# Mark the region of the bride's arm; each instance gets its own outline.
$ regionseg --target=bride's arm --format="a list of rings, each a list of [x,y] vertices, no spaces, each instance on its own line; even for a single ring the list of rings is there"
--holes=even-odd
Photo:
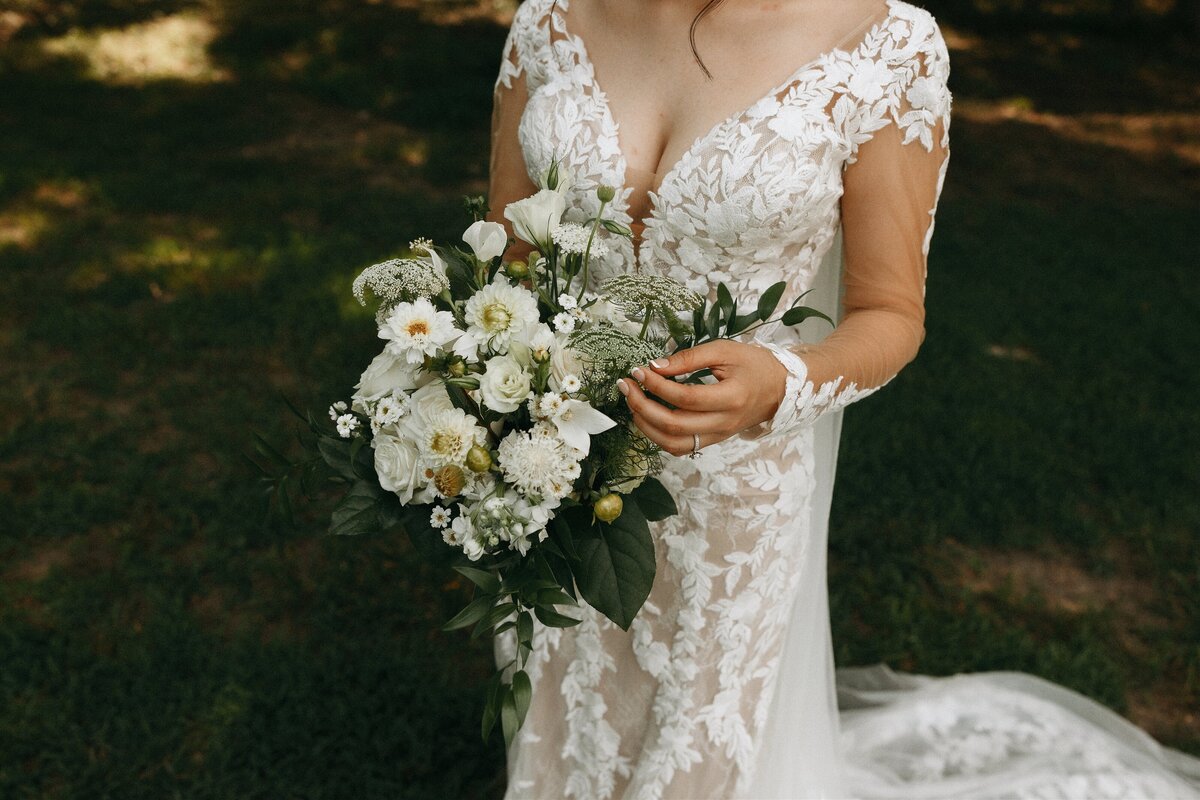
[[[511,223],[503,217],[503,211],[508,204],[534,194],[539,189],[529,177],[518,135],[519,125],[527,100],[526,72],[521,62],[519,39],[527,34],[528,21],[519,10],[506,40],[500,71],[494,88],[492,117],[488,199],[490,208],[487,219],[504,225],[511,236],[512,232]],[[506,251],[505,260],[523,258],[533,248],[519,239]]]
[[[906,63],[900,65],[886,110],[872,105],[845,124],[855,146],[845,168],[842,210],[845,256],[843,315],[836,329],[818,344],[786,346],[764,342],[759,346],[727,341],[713,342],[673,355],[665,367],[654,366],[635,375],[649,391],[678,407],[671,410],[646,398],[637,385],[626,380],[622,386],[638,425],[669,452],[680,454],[692,450],[692,433],[700,433],[703,446],[738,433],[749,438],[791,430],[868,395],[885,385],[914,357],[924,338],[924,297],[928,245],[948,159],[949,94],[946,88],[948,61],[943,40],[935,27]],[[683,374],[708,366],[719,380],[711,386],[679,386],[661,377]]]

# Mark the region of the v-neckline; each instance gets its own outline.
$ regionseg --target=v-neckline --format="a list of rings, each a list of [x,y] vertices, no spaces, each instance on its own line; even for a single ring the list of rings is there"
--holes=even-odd
[[[791,89],[805,74],[837,55],[851,57],[860,50],[893,18],[894,6],[902,0],[885,0],[885,12],[881,18],[865,29],[852,50],[836,46],[803,63],[784,80],[759,97],[749,105],[725,117],[697,136],[663,174],[656,187],[647,190],[646,216],[636,221],[628,212],[630,205],[627,201],[623,212],[631,224],[638,224],[645,230],[657,218],[662,190],[681,168],[707,142],[729,125],[740,121],[758,105]],[[628,176],[629,166],[620,138],[620,125],[612,111],[607,94],[600,85],[585,42],[579,35],[571,33],[566,24],[564,16],[569,9],[569,0],[554,0],[550,11],[551,27],[547,34],[553,43],[553,22],[557,21],[558,32],[567,40],[574,43],[579,67],[588,75],[593,97],[613,132],[615,154],[618,162],[619,181],[623,185]]]

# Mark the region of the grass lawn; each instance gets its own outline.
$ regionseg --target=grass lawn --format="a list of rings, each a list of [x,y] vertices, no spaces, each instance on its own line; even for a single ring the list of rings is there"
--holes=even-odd
[[[489,3],[182,0],[56,3],[34,0],[0,16],[0,439],[0,798],[497,798],[503,789],[503,750],[476,733],[488,647],[435,630],[461,603],[466,588],[419,563],[400,536],[336,539],[323,534],[327,505],[305,508],[299,530],[265,528],[255,477],[244,461],[252,429],[286,442],[294,427],[277,394],[317,410],[344,394],[377,347],[371,318],[349,295],[352,276],[421,235],[447,240],[462,230],[461,195],[485,189],[490,98],[506,21]],[[885,390],[847,412],[831,532],[831,602],[838,661],[933,673],[1026,669],[1079,690],[1123,712],[1167,743],[1200,754],[1200,357],[1200,284],[1195,277],[1195,227],[1200,185],[1200,64],[1181,47],[1094,35],[976,32],[951,22],[954,151],[930,260],[927,339],[917,360]]]

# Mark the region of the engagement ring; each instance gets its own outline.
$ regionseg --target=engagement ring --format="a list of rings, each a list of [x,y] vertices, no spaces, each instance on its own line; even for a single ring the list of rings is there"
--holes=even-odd
[[[692,459],[696,459],[700,457],[700,437],[698,433],[693,433],[693,447],[692,452],[687,456]]]

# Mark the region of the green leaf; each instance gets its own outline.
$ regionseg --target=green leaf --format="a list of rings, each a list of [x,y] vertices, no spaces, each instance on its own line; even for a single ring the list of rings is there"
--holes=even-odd
[[[260,455],[281,465],[284,469],[288,469],[292,466],[292,462],[285,456],[268,442],[261,434],[256,432],[252,435],[256,441],[256,449]]]
[[[626,497],[622,514],[610,524],[597,520],[592,527],[595,535],[578,542],[581,559],[575,570],[580,593],[590,604],[623,629],[627,630],[649,594],[655,574],[655,557],[653,543],[646,518],[632,497]],[[567,514],[577,531],[586,528],[592,510],[586,507],[568,509]]]
[[[576,604],[575,598],[568,594],[563,589],[543,589],[538,592],[536,598],[536,603],[542,605],[551,605],[555,604],[572,605]]]
[[[528,611],[521,611],[518,615],[516,624],[518,641],[528,643],[532,641],[533,628],[532,619]]]
[[[504,602],[486,611],[478,621],[471,634],[471,638],[476,638],[503,621],[517,610],[516,604],[511,602]]]
[[[570,523],[561,515],[557,515],[552,521],[550,528],[551,538],[561,549],[568,558],[577,561],[579,557]]]
[[[335,474],[347,481],[351,482],[355,481],[357,477],[353,469],[351,462],[349,443],[343,439],[337,439],[326,436],[319,436],[317,440],[317,448],[325,463],[333,470]]]
[[[779,303],[786,288],[786,282],[780,281],[767,288],[760,297],[757,306],[757,319],[764,322],[770,319]]]
[[[809,307],[803,306],[799,306],[791,308],[783,314],[782,321],[782,325],[789,326],[797,325],[812,317],[817,317],[825,320],[831,324],[834,324],[832,319],[825,314]]]
[[[513,674],[511,688],[519,725],[523,724],[532,698],[532,688],[530,679],[526,671],[520,670]]]
[[[648,477],[631,494],[647,520],[652,521],[660,521],[678,513],[677,505],[669,492],[655,477]]]
[[[539,605],[534,607],[534,612],[539,621],[549,627],[565,628],[574,626],[579,624],[581,620],[562,614],[552,609]]]
[[[719,282],[717,288],[717,305],[721,308],[722,316],[728,318],[732,316],[734,305],[734,301],[728,288],[723,282]]]
[[[357,481],[335,508],[332,514],[330,532],[336,535],[352,535],[376,532],[380,529],[378,507],[381,497],[379,489],[364,481]]]
[[[481,729],[483,741],[487,742],[499,714],[500,701],[501,675],[497,673],[489,680],[482,719]]]
[[[485,595],[476,598],[450,620],[442,626],[442,631],[451,631],[461,629],[474,624],[485,616],[496,600],[495,595]]]
[[[735,335],[740,333],[746,329],[749,325],[759,321],[757,313],[738,315],[729,323],[727,330],[730,336]]]
[[[521,724],[518,716],[514,697],[510,688],[506,686],[501,703],[501,722],[506,748],[510,747]]]
[[[712,306],[709,312],[705,328],[707,335],[712,339],[718,338],[720,333],[721,311],[721,306],[718,304]]]
[[[500,586],[500,582],[497,576],[492,572],[471,567],[465,566],[455,566],[454,570],[468,579],[485,592],[489,594],[495,594],[499,592]]]
[[[738,317],[737,312],[737,300],[733,299],[727,315],[726,316],[726,336],[731,336],[738,332],[733,329]]]

